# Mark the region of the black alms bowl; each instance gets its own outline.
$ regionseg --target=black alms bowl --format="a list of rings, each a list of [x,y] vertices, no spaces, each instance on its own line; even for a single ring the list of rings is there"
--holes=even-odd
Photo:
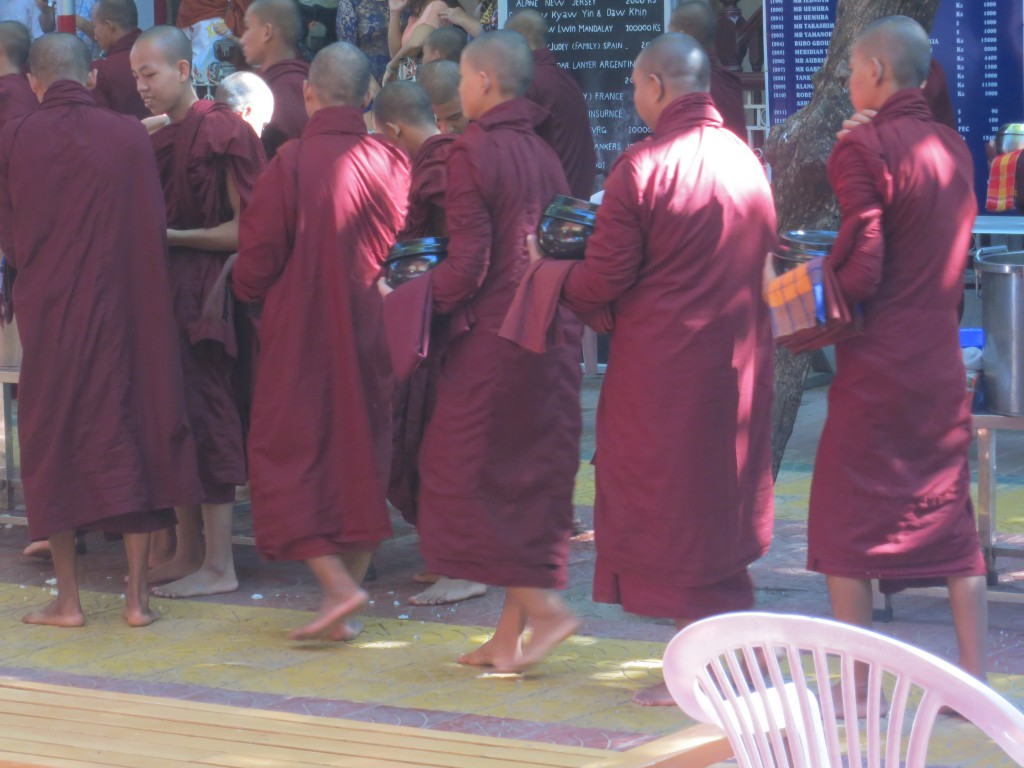
[[[574,260],[583,259],[587,240],[593,231],[596,213],[598,206],[586,201],[566,196],[557,195],[546,209],[539,223],[537,231],[538,244],[542,253],[549,258],[564,260]]]
[[[422,238],[397,243],[393,246],[385,263],[385,277],[389,286],[393,288],[427,272],[443,260],[447,254],[448,238]]]
[[[773,259],[776,274],[781,274],[817,257],[828,255],[837,235],[836,231],[820,230],[793,230],[783,233],[780,237],[780,242]]]

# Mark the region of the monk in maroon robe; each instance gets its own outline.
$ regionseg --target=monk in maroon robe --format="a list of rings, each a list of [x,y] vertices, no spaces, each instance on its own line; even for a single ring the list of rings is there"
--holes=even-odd
[[[808,568],[826,574],[834,614],[841,620],[869,628],[872,622],[871,578],[902,580],[941,577],[948,581],[962,667],[982,676],[986,628],[984,564],[974,523],[967,452],[971,441],[971,417],[965,392],[956,310],[962,291],[963,256],[969,247],[976,208],[970,155],[958,133],[936,122],[921,91],[931,56],[928,36],[917,23],[905,17],[887,17],[869,26],[855,42],[850,62],[850,96],[856,111],[878,110],[872,122],[854,127],[836,144],[829,162],[829,177],[840,203],[841,227],[831,255],[844,298],[864,311],[863,334],[836,344],[837,374],[830,390],[828,414],[817,455],[810,497]]]
[[[417,83],[422,86],[429,96],[438,127],[442,133],[462,134],[469,123],[463,111],[459,91],[460,75],[459,64],[446,60],[437,60],[417,67]]]
[[[362,111],[369,102],[370,63],[365,54],[346,42],[322,48],[312,63],[305,95],[311,116],[301,139],[283,146],[259,182],[242,219],[239,257],[233,269],[233,290],[241,300],[264,302],[259,329],[260,350],[250,438],[252,505],[255,535],[260,552],[270,560],[305,560],[325,592],[319,617],[291,635],[299,640],[325,632],[335,639],[350,639],[357,631],[345,619],[368,601],[360,585],[374,548],[391,533],[385,498],[391,449],[391,368],[382,321],[382,298],[375,283],[404,218],[409,166],[400,151],[366,134]]]
[[[178,542],[173,560],[155,568],[151,580],[174,580],[155,592],[164,597],[183,597],[237,590],[231,546],[231,518],[236,485],[245,484],[246,470],[236,364],[222,344],[195,335],[205,299],[217,280],[228,257],[238,246],[238,218],[249,198],[255,179],[266,164],[261,144],[249,126],[222,104],[198,98],[190,83],[191,46],[181,29],[160,25],[144,31],[131,51],[131,63],[144,104],[156,115],[165,114],[170,122],[151,135],[164,192],[167,213],[172,297],[179,334],[187,410],[196,440],[204,495],[202,509],[178,509]]]
[[[257,136],[261,136],[265,128],[270,121],[274,110],[274,96],[265,81],[254,72],[239,71],[231,74],[219,82],[215,91],[215,100],[227,106],[237,115],[250,125]]]
[[[31,41],[28,29],[18,22],[4,20],[0,25],[0,130],[12,118],[30,112],[38,106],[39,100],[33,92],[24,73],[27,64]]]
[[[145,626],[159,617],[149,606],[146,573],[150,531],[173,526],[172,505],[196,502],[200,493],[194,447],[185,411],[166,261],[166,230],[158,175],[145,131],[137,121],[97,108],[86,85],[92,85],[88,48],[72,34],[49,34],[37,41],[30,54],[31,84],[43,102],[37,110],[9,121],[0,135],[0,246],[14,272],[14,304],[23,346],[18,415],[24,491],[31,538],[49,540],[57,579],[57,598],[46,607],[25,615],[24,622],[69,627],[84,624],[75,569],[75,530],[93,529],[123,534],[128,561],[125,618],[130,626]],[[91,148],[86,156],[80,151],[83,141]]]
[[[746,118],[742,85],[737,75],[722,65],[716,53],[717,15],[704,0],[689,0],[678,5],[670,18],[669,31],[687,34],[697,40],[711,61],[711,75],[709,91],[716,108],[722,116],[724,126],[747,142]]]
[[[467,33],[459,27],[449,24],[434,29],[427,37],[423,45],[421,63],[424,64],[440,60],[447,60],[458,64],[462,51],[468,43]]]
[[[947,78],[943,68],[936,58],[931,59],[928,75],[922,87],[927,102],[935,120],[939,123],[955,130],[959,130],[948,88]]]
[[[579,84],[567,71],[560,66],[547,46],[548,25],[544,16],[531,8],[517,12],[509,18],[505,28],[522,34],[531,50],[534,64],[534,76],[526,97],[547,111],[550,115],[537,129],[537,133],[552,146],[561,161],[573,197],[588,200],[594,191],[594,182],[596,174],[596,155],[587,104]]]
[[[532,56],[523,38],[514,32],[498,31],[473,41],[462,54],[460,91],[462,107],[472,123],[452,147],[448,162],[447,219],[449,240],[448,257],[430,272],[435,313],[449,317],[450,330],[440,365],[435,408],[426,429],[419,460],[421,478],[418,503],[420,546],[429,571],[506,588],[505,604],[494,638],[459,661],[512,671],[534,664],[576,629],[578,622],[553,590],[565,586],[572,517],[572,489],[579,462],[580,325],[564,311],[558,341],[543,355],[532,354],[498,337],[498,331],[529,260],[525,241],[553,196],[569,190],[555,152],[533,130],[545,114],[523,97],[532,79]],[[522,649],[520,639],[527,621],[534,627],[532,642]]]
[[[97,43],[105,52],[105,57],[92,62],[97,74],[96,87],[93,93],[97,104],[123,114],[128,114],[142,120],[150,115],[139,94],[131,71],[130,52],[141,31],[138,27],[138,16],[135,0],[98,0],[93,7],[92,18],[94,32]]]
[[[254,67],[269,85],[274,97],[274,109],[272,117],[262,134],[263,142],[268,158],[272,158],[280,145],[286,141],[300,136],[307,121],[306,107],[303,96],[303,84],[308,75],[309,63],[296,57],[300,33],[300,20],[298,7],[295,0],[256,0],[247,9],[245,19],[246,29],[240,40],[247,63]]]
[[[447,160],[456,135],[441,133],[436,123],[428,95],[419,85],[408,81],[397,81],[388,85],[377,94],[373,103],[374,122],[378,133],[404,151],[411,159],[411,179],[407,215],[404,227],[397,237],[399,241],[447,235],[445,200],[447,185]],[[444,319],[438,319],[433,330],[430,354],[407,380],[397,382],[394,398],[394,446],[388,499],[409,522],[416,523],[416,498],[419,482],[417,460],[425,426],[432,408],[436,383],[437,363],[444,334]],[[487,586],[478,582],[427,573],[416,573],[414,580],[431,585],[408,599],[413,605],[437,605],[457,602],[484,594]]]
[[[654,135],[628,149],[612,169],[583,262],[539,261],[536,271],[563,275],[562,301],[600,330],[611,332],[608,370],[602,387],[597,426],[595,530],[597,550],[593,591],[595,601],[617,603],[630,613],[673,619],[679,627],[714,614],[751,608],[755,593],[746,567],[766,552],[772,531],[771,420],[773,341],[761,287],[765,255],[776,243],[774,206],[767,181],[754,154],[730,131],[726,131],[709,95],[710,63],[696,40],[674,32],[657,38],[638,58],[632,75],[637,112]],[[673,702],[663,684],[637,693],[636,703],[666,705]]]

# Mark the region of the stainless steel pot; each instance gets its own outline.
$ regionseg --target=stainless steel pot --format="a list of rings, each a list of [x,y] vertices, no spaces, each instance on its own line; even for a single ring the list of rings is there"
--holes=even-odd
[[[1002,125],[997,134],[995,140],[997,154],[1003,154],[1024,148],[1024,123],[1009,123]]]
[[[983,355],[985,409],[994,413],[1018,416],[1024,415],[1024,251],[975,255],[975,270],[981,284],[982,300],[982,323],[985,335]]]

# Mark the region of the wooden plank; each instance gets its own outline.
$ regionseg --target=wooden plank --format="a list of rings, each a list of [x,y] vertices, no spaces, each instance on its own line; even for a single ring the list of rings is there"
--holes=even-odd
[[[498,745],[485,745],[471,754],[453,754],[440,748],[427,751],[398,740],[386,745],[369,745],[357,741],[299,738],[266,733],[259,738],[234,733],[229,729],[212,724],[193,724],[196,733],[175,733],[149,727],[140,719],[93,712],[93,717],[74,720],[60,719],[50,728],[40,728],[41,723],[47,723],[45,708],[40,707],[34,712],[0,715],[0,732],[24,735],[39,732],[51,739],[55,733],[64,744],[92,744],[95,738],[101,738],[106,743],[132,753],[149,754],[155,748],[157,753],[183,757],[195,762],[214,765],[222,764],[217,760],[203,755],[219,756],[223,753],[279,761],[282,765],[341,766],[377,765],[384,759],[393,764],[454,768],[503,768],[507,766],[543,765],[533,760],[526,762],[518,759],[513,741]],[[572,766],[584,766],[589,759],[584,756],[573,761]]]
[[[468,734],[450,733],[408,727],[324,718],[168,699],[120,694],[83,689],[46,687],[38,691],[25,690],[22,686],[6,686],[0,683],[0,709],[17,713],[23,705],[38,703],[57,708],[70,708],[93,712],[117,713],[134,716],[147,713],[162,721],[159,727],[164,728],[167,721],[191,725],[197,722],[207,723],[213,720],[222,725],[246,731],[281,733],[289,733],[306,737],[330,737],[341,730],[357,732],[356,739],[387,746],[397,737],[424,742],[416,746],[431,750],[431,742],[440,742],[450,752],[452,742],[465,745],[468,754],[478,754],[478,747],[483,744],[508,746],[509,740]],[[578,758],[581,750],[563,746],[524,741],[515,741],[522,753],[538,752],[545,765],[558,766],[557,755]],[[606,754],[601,750],[583,750],[597,757]],[[572,760],[567,764],[575,765],[578,761]]]
[[[623,768],[702,768],[732,758],[734,754],[725,732],[716,726],[700,724],[685,729],[677,733],[658,739],[622,753],[620,757],[608,763],[608,767]]]
[[[0,746],[5,754],[14,754],[16,761],[10,765],[44,766],[48,768],[183,768],[191,764],[168,756],[157,758],[135,756],[100,748],[90,750],[86,754],[78,747],[53,742],[53,733],[48,743],[5,736],[0,739]],[[0,761],[0,766],[7,768],[8,764]]]
[[[358,738],[368,742],[386,745],[396,738],[404,737],[423,741],[422,749],[430,749],[430,742],[441,742],[449,750],[452,743],[463,744],[470,748],[486,745],[496,745],[507,748],[510,740],[483,736],[383,724],[325,718],[265,710],[253,710],[222,705],[59,686],[16,680],[0,680],[0,702],[8,700],[20,703],[43,703],[56,707],[73,707],[86,710],[135,715],[155,707],[161,720],[188,723],[215,721],[229,727],[250,731],[270,730],[275,733],[288,732],[296,735],[321,736],[324,728],[333,732],[342,729],[358,733]],[[606,751],[516,740],[517,750],[525,754],[536,751],[545,766],[558,766],[551,757],[561,755],[576,758],[585,753],[595,758],[606,756]]]

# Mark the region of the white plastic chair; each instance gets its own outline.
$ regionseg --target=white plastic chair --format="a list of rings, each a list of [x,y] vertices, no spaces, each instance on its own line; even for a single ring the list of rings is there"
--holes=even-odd
[[[800,616],[750,612],[721,615],[697,622],[682,630],[667,646],[663,665],[665,681],[674,699],[685,713],[700,721],[721,727],[727,734],[740,768],[857,766],[923,768],[932,731],[940,708],[948,705],[980,729],[1018,763],[1024,765],[1024,715],[994,691],[950,663],[903,642],[839,622]],[[869,665],[867,719],[847,718],[841,731],[830,690],[837,676],[845,711],[856,712],[854,670],[855,661]],[[880,700],[884,689],[891,705],[887,719],[881,711]],[[904,725],[911,727],[904,752]]]

